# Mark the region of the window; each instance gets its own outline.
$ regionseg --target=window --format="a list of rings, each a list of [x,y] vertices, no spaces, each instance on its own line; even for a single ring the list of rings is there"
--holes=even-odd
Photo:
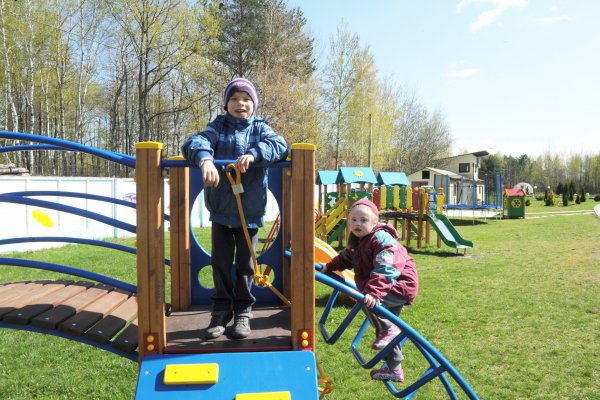
[[[470,172],[470,163],[459,163],[459,173],[466,173]]]
[[[422,173],[422,179],[428,179],[426,180],[430,179],[430,171],[428,170],[423,170]]]

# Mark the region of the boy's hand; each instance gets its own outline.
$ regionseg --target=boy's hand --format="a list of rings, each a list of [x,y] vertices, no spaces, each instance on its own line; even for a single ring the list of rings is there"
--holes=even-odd
[[[366,294],[364,298],[364,304],[369,308],[374,308],[379,302],[377,298],[369,294]]]
[[[219,182],[219,175],[218,171],[215,166],[213,161],[209,159],[205,159],[202,163],[201,167],[202,171],[203,180],[206,187],[217,186]]]
[[[235,164],[240,173],[245,173],[249,167],[250,163],[251,163],[255,160],[253,155],[251,154],[244,154],[237,159]]]

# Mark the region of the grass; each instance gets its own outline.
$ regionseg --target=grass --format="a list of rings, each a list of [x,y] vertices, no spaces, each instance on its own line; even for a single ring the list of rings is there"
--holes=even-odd
[[[526,218],[509,220],[457,219],[453,220],[462,236],[474,242],[474,248],[464,257],[448,247],[416,249],[412,247],[408,250],[416,260],[420,277],[420,291],[415,304],[403,311],[402,317],[438,349],[469,382],[481,399],[600,399],[600,304],[598,300],[600,291],[599,248],[600,219],[590,214],[555,213],[561,211],[591,210],[595,204],[592,200],[579,205],[546,207],[535,201],[526,209]],[[92,347],[55,337],[0,328],[0,398],[5,399],[132,399],[135,392],[137,364]],[[373,399],[392,398],[382,384],[370,381],[367,371],[359,367],[348,349],[355,334],[350,328],[336,345],[328,346],[318,339],[317,356],[327,377],[333,382],[333,392],[325,399]],[[135,278],[135,257],[130,255],[118,256],[84,246],[69,246],[64,248],[40,251],[20,256],[87,268],[133,282]],[[0,266],[0,282],[55,277],[46,272],[13,267]],[[404,367],[408,382],[420,375],[425,367],[417,350],[411,345],[406,345]],[[416,398],[429,399],[445,398],[439,384],[433,383],[423,388]],[[349,300],[345,306],[334,310],[328,322],[333,330],[351,306]],[[317,309],[320,314],[330,292],[327,287],[317,284]],[[197,233],[206,243],[206,231]]]

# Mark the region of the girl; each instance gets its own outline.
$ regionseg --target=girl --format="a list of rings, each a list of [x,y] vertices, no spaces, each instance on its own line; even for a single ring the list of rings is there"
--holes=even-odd
[[[354,268],[356,286],[364,294],[365,312],[367,317],[376,330],[376,339],[372,345],[372,349],[382,349],[401,332],[396,325],[370,311],[377,304],[382,305],[395,315],[399,315],[404,305],[412,304],[418,291],[418,277],[414,259],[408,256],[406,249],[398,243],[396,230],[389,224],[379,222],[379,213],[375,204],[364,197],[354,203],[349,210],[348,223],[351,230],[347,248],[325,265],[323,272]],[[389,380],[402,383],[404,379],[401,363],[403,356],[399,345],[385,356],[386,367],[370,371],[373,380]]]

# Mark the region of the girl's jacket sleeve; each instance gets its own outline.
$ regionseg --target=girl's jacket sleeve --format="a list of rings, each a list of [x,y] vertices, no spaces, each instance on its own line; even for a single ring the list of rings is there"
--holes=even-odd
[[[352,254],[352,250],[345,248],[342,252],[328,262],[326,265],[327,270],[332,271],[339,271],[347,269],[352,269],[353,267]]]

